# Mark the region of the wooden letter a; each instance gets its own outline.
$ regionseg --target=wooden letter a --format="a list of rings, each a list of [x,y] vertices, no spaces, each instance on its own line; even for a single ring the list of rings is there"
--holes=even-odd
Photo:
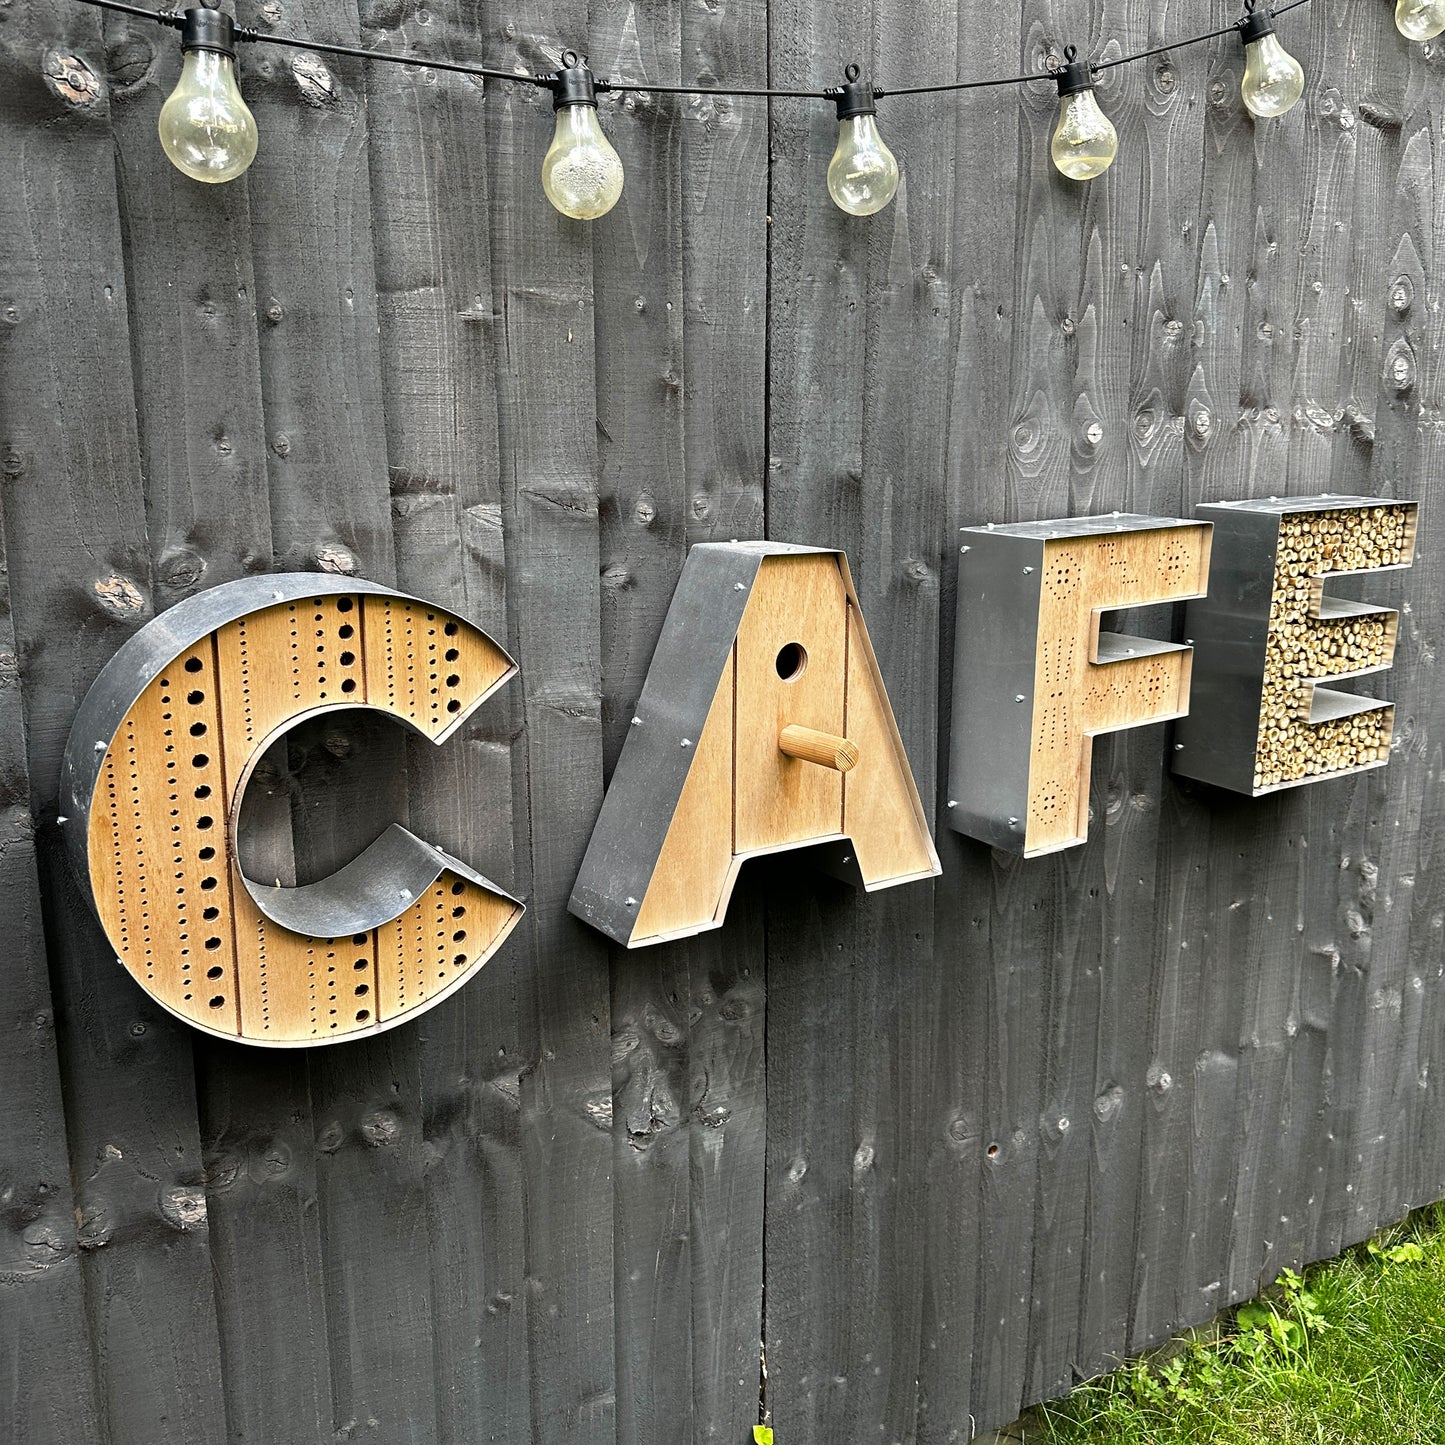
[[[823,864],[869,891],[938,874],[940,867],[842,553],[764,542],[696,545],[690,552],[660,637],[637,710],[569,902],[571,912],[630,948],[720,927],[740,866],[751,856],[817,844],[828,845]]]

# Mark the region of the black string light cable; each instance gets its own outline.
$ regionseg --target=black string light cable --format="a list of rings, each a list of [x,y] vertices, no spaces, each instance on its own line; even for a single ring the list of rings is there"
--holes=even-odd
[[[1081,62],[1073,45],[1065,48],[1063,65],[1023,75],[888,87],[871,84],[854,63],[845,69],[843,85],[816,89],[678,85],[596,77],[574,50],[563,51],[558,70],[539,74],[312,40],[237,26],[229,15],[213,7],[154,10],[122,0],[76,0],[80,3],[180,30],[183,56],[182,77],[162,107],[158,128],[163,149],[176,166],[194,179],[211,182],[233,180],[247,169],[258,149],[258,128],[236,82],[234,61],[239,43],[259,43],[366,61],[399,64],[531,86],[552,93],[556,128],[542,167],[543,190],[559,212],[586,221],[605,215],[621,196],[623,164],[598,123],[596,98],[599,92],[826,100],[836,105],[840,138],[828,168],[828,191],[842,210],[864,217],[890,204],[899,183],[898,163],[877,130],[878,99],[943,94],[1053,79],[1060,95],[1059,117],[1050,143],[1054,164],[1067,177],[1085,181],[1106,171],[1118,152],[1118,134],[1096,101],[1093,78],[1103,71],[1236,32],[1245,48],[1245,68],[1241,88],[1244,104],[1258,118],[1281,115],[1299,101],[1305,84],[1302,67],[1279,43],[1274,19],[1311,1],[1293,0],[1273,10],[1266,0],[1243,0],[1244,14],[1231,25],[1109,60]],[[1445,0],[1397,0],[1396,25],[1411,40],[1425,40],[1445,31]]]

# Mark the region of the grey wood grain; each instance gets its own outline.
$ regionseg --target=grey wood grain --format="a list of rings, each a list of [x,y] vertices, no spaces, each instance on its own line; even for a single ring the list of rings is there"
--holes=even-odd
[[[180,55],[170,34],[120,18],[109,24],[112,72],[127,90],[114,118],[119,206],[130,278],[131,334],[148,535],[158,611],[195,591],[271,566],[272,542],[247,185],[199,186],[174,170],[156,144],[156,113],[179,74]],[[301,1428],[330,1429],[329,1389],[308,1080],[300,1059],[281,1066],[254,1051],[196,1039],[197,1105],[206,1177],[207,1217],[218,1279],[217,1308],[227,1432],[233,1438],[266,1438]],[[264,766],[249,800],[248,821],[264,834],[276,875],[294,876],[287,795],[269,788]]]
[[[598,407],[602,557],[603,724],[608,763],[619,750],[690,540],[761,535],[764,351],[762,294],[719,302],[722,286],[747,291],[765,276],[765,105],[756,101],[627,96],[603,114],[628,159],[628,183],[614,221],[594,233],[598,355],[628,357],[629,366],[599,368]],[[619,1437],[647,1441],[737,1439],[756,1421],[761,1301],[762,999],[748,977],[764,970],[760,920],[749,900],[723,934],[629,954],[613,950],[612,994]],[[716,13],[660,17],[643,25],[631,12],[594,6],[592,63],[603,73],[630,78],[697,81],[728,70],[750,84],[765,81],[765,7],[752,4]]]
[[[685,462],[684,394],[685,318],[681,132],[688,122],[686,97],[626,94],[601,109],[626,158],[627,180],[617,211],[593,232],[599,486],[603,761],[609,773],[621,749],[686,552],[689,480]],[[644,1442],[694,1439],[689,1084],[690,946],[685,943],[628,953],[611,948],[615,1328],[617,1340],[617,1437]],[[631,10],[600,3],[590,11],[591,61],[600,73],[678,83],[683,25],[676,11],[641,17]]]
[[[4,268],[12,319],[4,350],[7,469],[4,506],[16,649],[22,676],[30,808],[37,821],[45,928],[57,1016],[58,1051],[92,1360],[82,1375],[71,1421],[85,1437],[91,1385],[108,1442],[219,1442],[225,1429],[190,1033],[150,1003],[119,968],[61,853],[55,807],[59,759],[75,706],[110,652],[150,614],[150,579],[128,328],[128,301],[102,38],[96,18],[44,6],[20,16],[0,47],[7,120],[27,140],[6,150]],[[61,1428],[68,1411],[62,1406],[44,1428]]]
[[[7,1383],[0,1405],[6,1436],[20,1445],[85,1444],[102,1438],[89,1340],[56,1045],[56,1023],[47,968],[15,639],[7,592],[0,628],[0,780],[0,830],[0,921],[10,942],[9,965],[0,975],[0,1023],[7,1043],[0,1053],[0,1095],[8,1101],[0,1143],[0,1191],[7,1203],[0,1255],[0,1368]],[[62,1392],[50,1388],[58,1370],[73,1386]],[[0,385],[13,381],[0,370]]]
[[[862,899],[807,876],[805,859],[793,857],[770,868],[767,1285],[768,1404],[780,1438],[907,1438],[916,1430],[926,1252],[923,1239],[932,1023],[929,988],[934,885],[914,884]],[[846,216],[829,198],[822,180],[837,138],[837,119],[826,105],[777,105],[771,254],[768,526],[770,538],[846,548],[864,613],[922,797],[933,799],[944,441],[941,428],[919,424],[946,405],[950,369],[918,363],[945,348],[953,320],[948,258],[953,202],[951,160],[932,142],[931,112],[917,104],[888,107],[881,125],[905,173],[894,205],[868,221]],[[772,35],[775,83],[833,84],[843,64],[857,59],[881,84],[937,66],[950,73],[960,37],[952,16],[880,4],[848,17],[823,4]],[[847,1257],[846,1272],[826,1262]]]
[[[367,85],[372,190],[385,198],[389,222],[376,228],[376,265],[392,522],[401,585],[463,613],[506,646],[508,629],[498,424],[497,307],[488,217],[492,202],[489,154],[478,142],[487,101],[479,83],[443,72],[375,65]],[[517,996],[527,980],[514,947],[491,959],[483,976],[419,1021],[425,1203],[436,1376],[436,1433],[441,1442],[527,1439],[530,1427],[519,1074],[539,1045],[523,1035]],[[410,825],[510,888],[513,879],[512,734],[522,712],[515,682],[440,750],[415,741],[408,760]],[[480,54],[477,7],[463,4],[377,18],[367,43],[454,60]]]
[[[249,101],[266,140],[250,173],[252,254],[260,322],[260,374],[267,444],[274,554],[280,567],[394,581],[396,573],[386,456],[364,64],[290,50],[258,48],[247,68]],[[316,1241],[291,1241],[307,1257],[320,1251],[325,1384],[307,1387],[327,1406],[333,1431],[374,1420],[399,1442],[435,1440],[435,1373],[423,1181],[424,1148],[418,1039],[404,1028],[350,1048],[319,1051],[309,1059],[307,1097],[314,1139]],[[407,821],[406,753],[397,729],[361,712],[330,715],[291,735],[286,786],[290,796],[298,882],[326,875],[393,821]],[[312,0],[282,17],[276,28],[354,45],[362,38],[356,8],[346,0]]]
[[[612,1438],[617,1404],[613,1303],[612,1122],[608,953],[602,940],[564,912],[602,794],[600,574],[592,235],[586,225],[559,217],[542,196],[536,179],[552,127],[550,96],[507,83],[495,87],[486,113],[496,186],[490,220],[498,322],[499,422],[509,633],[521,671],[522,736],[514,750],[514,804],[518,817],[517,878],[530,910],[511,942],[522,968],[528,1054],[520,1078],[521,1163],[527,1198],[524,1240],[531,1435],[538,1445]],[[526,5],[516,12],[495,52],[504,61],[537,72],[587,34],[585,7],[571,0],[561,6]]]

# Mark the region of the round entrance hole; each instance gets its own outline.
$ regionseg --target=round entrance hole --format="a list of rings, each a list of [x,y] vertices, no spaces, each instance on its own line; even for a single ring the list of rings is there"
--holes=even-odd
[[[800,677],[806,669],[808,660],[807,650],[799,643],[794,642],[784,645],[779,651],[775,660],[775,667],[778,675],[782,680],[791,682]]]

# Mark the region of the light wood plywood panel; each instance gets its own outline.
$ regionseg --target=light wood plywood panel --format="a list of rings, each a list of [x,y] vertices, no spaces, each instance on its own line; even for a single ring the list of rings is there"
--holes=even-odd
[[[846,592],[835,555],[767,558],[761,566],[737,636],[737,784],[735,820],[736,851],[744,853],[842,832],[842,779],[838,772],[783,755],[777,743],[783,727],[795,724],[834,734],[843,734],[846,663]]]
[[[728,890],[728,879],[733,866],[734,714],[735,649],[729,656],[719,684],[652,878],[640,905],[634,935],[638,941],[697,928],[701,922],[712,919]]]
[[[264,1044],[305,1044],[378,1029],[441,997],[489,957],[522,913],[519,903],[449,871],[446,886],[460,890],[441,916],[440,881],[391,922],[342,937],[310,936],[281,925],[266,896],[268,879],[244,879],[236,852],[240,807],[247,780],[268,745],[301,718],[318,712],[355,707],[376,707],[439,741],[514,671],[510,659],[483,634],[449,614],[410,598],[324,593],[249,611],[176,653],[126,712],[103,759],[89,824],[89,869],[101,920],[126,969],[164,1006],[205,1030]]]

